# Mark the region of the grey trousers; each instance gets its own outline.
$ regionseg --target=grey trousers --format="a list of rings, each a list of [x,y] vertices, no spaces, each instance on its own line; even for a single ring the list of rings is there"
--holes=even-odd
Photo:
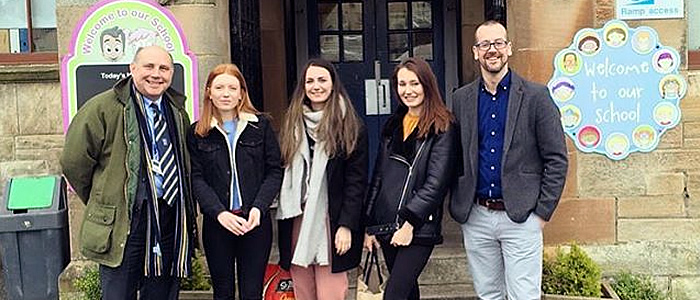
[[[506,296],[510,300],[527,300],[540,299],[541,293],[542,260],[543,242],[539,216],[531,214],[524,223],[514,223],[507,215],[505,211],[494,211],[480,205],[476,205],[472,208],[467,222],[461,225],[470,273],[473,279],[475,289],[479,299],[488,300],[503,300]]]

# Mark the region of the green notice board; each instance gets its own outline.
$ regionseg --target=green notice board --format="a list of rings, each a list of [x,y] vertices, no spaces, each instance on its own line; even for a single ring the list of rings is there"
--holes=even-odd
[[[47,208],[52,205],[52,199],[54,195],[56,180],[55,176],[47,176],[43,177],[26,177],[14,178],[10,181],[10,185],[7,206],[7,210],[35,209]]]

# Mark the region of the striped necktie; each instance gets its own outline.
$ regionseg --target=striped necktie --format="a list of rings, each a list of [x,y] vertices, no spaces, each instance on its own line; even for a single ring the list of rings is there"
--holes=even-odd
[[[163,180],[162,184],[163,192],[162,198],[166,201],[169,206],[172,206],[179,192],[179,177],[174,147],[170,141],[170,136],[168,132],[166,120],[158,107],[156,103],[151,103],[150,107],[154,114],[154,130],[156,149],[158,152],[159,159],[154,159],[153,162],[155,172],[162,176]]]

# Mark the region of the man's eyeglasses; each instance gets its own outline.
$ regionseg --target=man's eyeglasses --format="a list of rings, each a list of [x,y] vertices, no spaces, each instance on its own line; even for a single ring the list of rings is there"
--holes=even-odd
[[[492,42],[488,41],[482,41],[478,43],[474,44],[474,46],[478,48],[480,50],[485,51],[489,50],[492,45],[497,49],[503,49],[508,45],[508,41],[502,39],[498,39]]]

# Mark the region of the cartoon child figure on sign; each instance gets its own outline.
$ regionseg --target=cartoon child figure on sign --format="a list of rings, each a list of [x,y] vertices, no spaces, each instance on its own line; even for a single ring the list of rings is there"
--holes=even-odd
[[[563,68],[562,71],[567,74],[569,75],[573,75],[579,71],[580,69],[580,61],[576,53],[574,52],[569,52],[565,54],[564,54],[562,58],[562,64]]]
[[[640,54],[647,54],[652,50],[654,41],[652,36],[650,32],[646,30],[641,30],[634,34],[632,41],[632,46],[634,50]]]
[[[629,147],[629,141],[626,135],[619,133],[612,133],[607,139],[605,145],[605,149],[609,156],[613,158],[618,158],[624,155],[628,151]]]
[[[597,36],[592,35],[588,35],[582,38],[581,38],[578,44],[578,49],[583,53],[587,55],[593,55],[597,53],[600,47],[600,41]]]
[[[569,129],[574,128],[580,124],[581,118],[581,114],[580,110],[576,107],[572,105],[568,105],[563,107],[561,111],[561,115],[562,115],[561,119],[562,125],[566,128],[564,129]]]
[[[619,27],[614,27],[607,31],[606,36],[606,41],[609,46],[614,47],[619,47],[623,45],[626,41],[626,37],[627,35],[624,29]]]
[[[654,69],[658,72],[665,74],[672,71],[675,64],[673,55],[667,51],[660,51],[655,54],[655,60]]]
[[[676,108],[673,104],[666,102],[657,105],[654,110],[653,116],[656,123],[661,126],[666,127],[672,127],[673,123],[677,119],[678,113]]]
[[[564,102],[572,98],[575,92],[575,87],[573,84],[573,82],[566,78],[564,78],[555,82],[551,87],[552,94],[553,98],[561,102]]]
[[[638,147],[643,150],[650,149],[653,145],[655,141],[655,131],[651,126],[647,125],[639,125],[633,132],[633,143]]]
[[[115,27],[109,28],[102,31],[100,38],[100,44],[103,57],[108,61],[114,62],[119,60],[124,56],[125,44],[126,40],[124,31],[116,26]]]
[[[681,84],[678,79],[674,78],[668,78],[663,82],[662,87],[662,98],[665,99],[676,99],[680,97],[681,89]]]
[[[600,141],[600,133],[599,129],[594,126],[586,126],[579,130],[578,139],[580,144],[587,148],[593,148],[597,146]]]

